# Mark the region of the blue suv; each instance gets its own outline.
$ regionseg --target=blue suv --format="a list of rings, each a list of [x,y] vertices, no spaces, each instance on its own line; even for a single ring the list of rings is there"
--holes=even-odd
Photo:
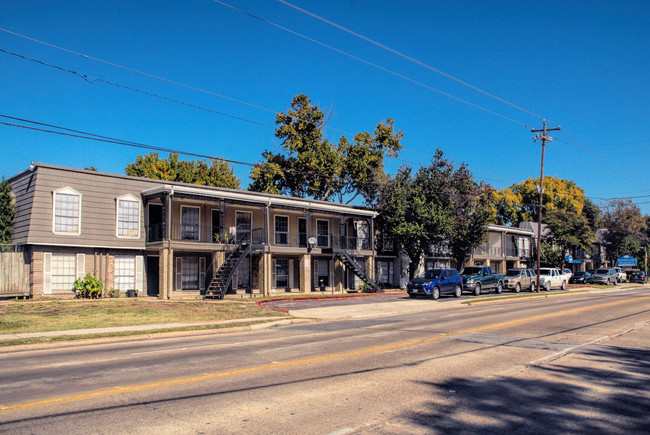
[[[414,298],[420,295],[428,296],[435,300],[442,294],[452,294],[457,298],[461,297],[462,290],[462,279],[458,271],[454,269],[433,269],[424,272],[410,281],[407,286],[407,290],[409,297]]]

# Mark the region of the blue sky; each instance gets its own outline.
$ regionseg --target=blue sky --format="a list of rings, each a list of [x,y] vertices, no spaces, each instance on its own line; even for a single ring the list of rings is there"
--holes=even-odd
[[[530,131],[547,119],[549,127],[563,126],[547,147],[545,174],[573,180],[597,203],[606,198],[632,197],[645,213],[650,213],[650,185],[647,163],[650,153],[650,1],[455,1],[375,0],[319,1],[293,0],[289,2],[404,55],[398,55],[275,0],[223,0],[248,14],[209,0],[165,1],[25,1],[0,3],[0,49],[15,54],[0,53],[0,114],[160,147],[253,163],[260,160],[263,150],[279,151],[273,129],[275,113],[287,110],[292,97],[303,92],[331,115],[326,136],[336,143],[341,135],[373,130],[377,122],[390,117],[404,134],[402,154],[385,165],[392,174],[402,165],[427,164],[437,147],[457,164],[466,163],[477,178],[500,188],[539,176],[541,147]],[[95,166],[101,171],[123,174],[125,166],[150,151],[0,125],[0,145],[3,151],[0,173],[8,177],[26,169],[32,161],[73,167]],[[439,70],[501,99],[505,103],[432,71]],[[234,171],[246,188],[250,166],[237,164]],[[179,104],[130,90],[125,86],[185,103]],[[290,32],[295,32],[349,54],[348,56]],[[16,54],[52,65],[47,66],[20,58]],[[0,117],[0,122],[27,124]],[[125,87],[117,87],[94,79],[102,79]],[[81,77],[55,67],[86,75]]]

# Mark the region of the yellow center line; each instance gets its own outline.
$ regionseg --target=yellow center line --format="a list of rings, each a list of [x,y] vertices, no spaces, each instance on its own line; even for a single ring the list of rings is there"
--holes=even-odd
[[[8,413],[66,403],[77,401],[111,396],[126,393],[143,391],[200,382],[222,378],[266,371],[281,368],[293,367],[331,360],[368,354],[397,349],[420,344],[433,342],[447,337],[451,337],[466,333],[478,332],[571,314],[584,311],[607,307],[650,299],[646,297],[610,302],[592,306],[578,308],[507,321],[448,333],[444,333],[430,337],[410,340],[402,342],[377,346],[351,351],[273,363],[212,373],[206,373],[199,375],[123,387],[117,386],[106,389],[45,399],[4,406],[0,405],[0,414]]]

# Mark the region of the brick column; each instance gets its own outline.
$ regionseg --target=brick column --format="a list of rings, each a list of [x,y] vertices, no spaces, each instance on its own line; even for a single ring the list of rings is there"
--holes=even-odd
[[[311,275],[312,277],[311,268],[311,254],[305,254],[299,257],[299,288],[300,292],[311,292]]]

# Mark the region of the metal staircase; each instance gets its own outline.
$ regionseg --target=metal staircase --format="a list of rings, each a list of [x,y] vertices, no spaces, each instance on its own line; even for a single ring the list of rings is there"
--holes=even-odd
[[[378,293],[383,293],[383,289],[371,278],[366,274],[365,268],[357,262],[351,254],[347,250],[343,249],[335,249],[333,253],[336,258],[337,258],[345,265],[346,269],[350,270],[366,284],[369,288],[371,292]]]
[[[223,299],[232,281],[234,275],[242,261],[251,252],[251,243],[244,242],[237,245],[231,250],[223,263],[216,272],[214,272],[203,296],[204,299],[208,298]],[[209,274],[212,270],[212,263],[206,276],[210,276]]]

